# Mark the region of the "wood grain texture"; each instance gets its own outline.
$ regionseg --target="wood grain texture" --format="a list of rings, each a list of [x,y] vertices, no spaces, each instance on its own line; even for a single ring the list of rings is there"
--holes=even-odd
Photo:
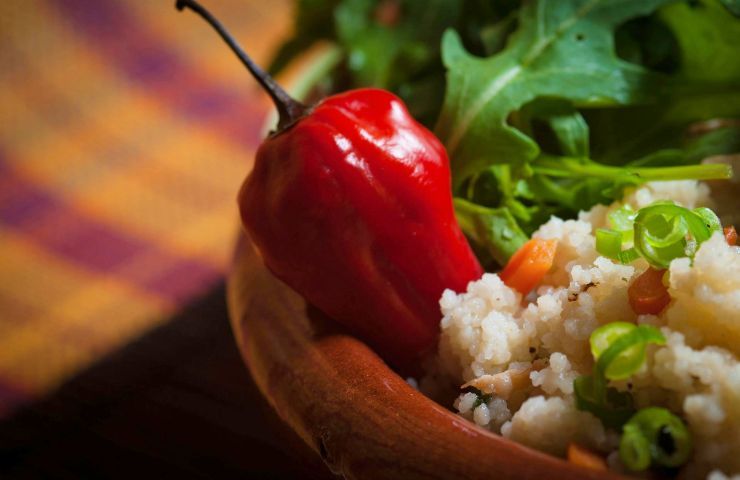
[[[241,238],[226,288],[232,325],[244,359],[259,388],[276,411],[325,462],[333,472],[352,479],[506,479],[517,480],[550,478],[587,479],[615,479],[623,477],[584,469],[502,438],[472,424],[432,401],[412,388],[363,343],[338,329],[333,323],[307,307],[303,299],[267,271],[247,240]]]

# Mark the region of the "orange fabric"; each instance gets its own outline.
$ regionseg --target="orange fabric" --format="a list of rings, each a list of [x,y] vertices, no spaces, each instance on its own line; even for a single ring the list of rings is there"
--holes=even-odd
[[[166,320],[172,313],[220,281],[228,264],[238,226],[235,194],[250,166],[268,104],[246,71],[213,31],[192,12],[176,12],[173,1],[101,0],[29,0],[21,2],[0,2],[0,417],[45,393],[101,357]],[[290,1],[208,0],[203,2],[217,14],[258,61],[265,62],[279,38],[289,33]]]

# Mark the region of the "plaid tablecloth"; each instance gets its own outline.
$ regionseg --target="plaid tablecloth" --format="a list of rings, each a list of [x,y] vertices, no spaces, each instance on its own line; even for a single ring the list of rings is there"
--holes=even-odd
[[[173,0],[5,0],[0,3],[0,417],[48,392],[104,355],[167,320],[177,310],[218,282],[226,269],[238,227],[235,194],[252,161],[267,103],[251,78],[214,32],[192,12],[176,13]],[[278,38],[288,33],[289,0],[204,0],[258,60],[265,61]]]

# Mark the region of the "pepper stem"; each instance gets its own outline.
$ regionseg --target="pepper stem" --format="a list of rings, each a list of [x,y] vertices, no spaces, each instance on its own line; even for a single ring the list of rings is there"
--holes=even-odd
[[[189,8],[199,15],[215,29],[272,99],[278,111],[279,117],[278,130],[283,130],[300,118],[305,112],[307,107],[293,98],[267,73],[254,63],[220,22],[207,10],[195,0],[176,0],[176,7],[180,12],[185,8]]]

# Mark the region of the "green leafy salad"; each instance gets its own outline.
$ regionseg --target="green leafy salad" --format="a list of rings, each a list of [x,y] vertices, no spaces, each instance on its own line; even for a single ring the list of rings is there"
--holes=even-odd
[[[621,197],[624,188],[652,180],[721,179],[732,176],[728,165],[699,163],[704,157],[740,151],[740,3],[736,0],[500,0],[298,0],[294,36],[279,49],[270,70],[276,74],[299,53],[321,39],[332,43],[313,87],[334,91],[369,85],[394,91],[404,99],[413,115],[437,134],[447,148],[451,163],[456,212],[459,222],[485,264],[502,264],[552,215],[568,218],[599,203],[607,204]]]

